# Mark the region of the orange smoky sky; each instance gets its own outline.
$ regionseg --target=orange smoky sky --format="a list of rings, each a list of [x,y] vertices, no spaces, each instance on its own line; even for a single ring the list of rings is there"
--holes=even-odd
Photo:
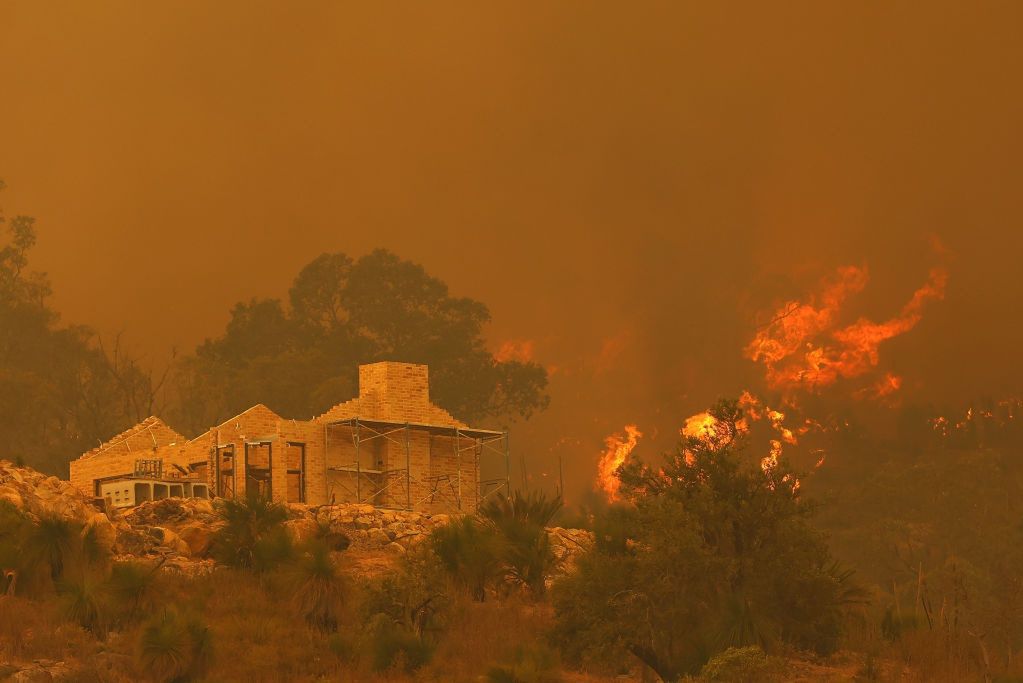
[[[27,213],[39,219],[34,265],[49,272],[63,317],[110,334],[121,330],[155,360],[221,332],[232,303],[254,296],[283,296],[297,269],[323,251],[342,251],[357,256],[381,245],[422,264],[459,294],[488,303],[495,320],[489,330],[493,350],[533,359],[551,369],[551,407],[527,423],[513,425],[512,446],[535,478],[556,475],[558,454],[579,491],[589,486],[606,436],[633,422],[648,436],[636,451],[670,445],[685,417],[762,380],[763,368],[743,356],[762,312],[803,297],[843,266],[869,267],[870,283],[843,305],[849,319],[887,320],[907,303],[937,264],[949,272],[943,301],[929,301],[914,329],[881,344],[877,380],[897,375],[903,394],[943,401],[1020,390],[1021,311],[1023,92],[1017,85],[1023,64],[1023,3],[352,3],[312,2],[48,3],[6,0],[0,4],[0,175],[10,187],[1,197],[6,214]]]

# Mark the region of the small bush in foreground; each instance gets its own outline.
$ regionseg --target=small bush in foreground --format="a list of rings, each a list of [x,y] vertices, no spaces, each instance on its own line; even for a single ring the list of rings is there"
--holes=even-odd
[[[152,680],[165,683],[191,680],[201,675],[209,665],[212,654],[212,644],[209,632],[205,625],[193,617],[184,617],[173,611],[167,609],[144,624],[137,643],[136,662],[139,669]]]
[[[372,659],[372,668],[376,671],[396,670],[408,673],[417,670],[429,661],[432,654],[432,646],[414,633],[408,631],[381,614],[374,617],[368,625],[369,647]]]
[[[428,541],[430,546],[444,568],[456,584],[468,591],[474,600],[481,602],[485,600],[487,588],[502,571],[502,549],[500,539],[488,528],[475,519],[468,516],[435,530]]]

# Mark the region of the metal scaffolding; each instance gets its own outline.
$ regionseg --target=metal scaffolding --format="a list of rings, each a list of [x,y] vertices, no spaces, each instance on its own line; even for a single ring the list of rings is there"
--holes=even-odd
[[[356,502],[408,510],[413,510],[424,504],[441,504],[455,511],[466,511],[468,502],[463,482],[463,461],[471,463],[475,484],[470,492],[473,511],[488,497],[503,489],[510,494],[510,454],[508,444],[508,432],[406,422],[363,419],[355,417],[325,424],[324,441],[328,498],[332,503],[337,495],[330,476],[331,472],[346,474],[351,480],[346,483],[344,477],[334,477],[333,483]],[[412,434],[424,434],[451,438],[455,465],[453,471],[415,476],[412,465]],[[362,445],[375,440],[396,446],[405,453],[403,466],[394,467],[394,456],[373,462],[373,467],[364,467],[362,461]],[[330,461],[330,442],[339,443],[337,431],[342,431],[341,440],[346,443],[350,437],[354,452],[354,459],[351,463]],[[504,458],[504,475],[482,479],[481,459],[494,455]],[[431,464],[434,453],[431,441],[430,452]]]

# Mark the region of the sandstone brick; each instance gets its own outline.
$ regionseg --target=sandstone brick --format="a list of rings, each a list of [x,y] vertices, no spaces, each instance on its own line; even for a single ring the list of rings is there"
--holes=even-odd
[[[322,415],[307,421],[282,418],[261,403],[194,438],[186,439],[154,416],[71,462],[71,483],[87,495],[97,495],[97,481],[130,477],[138,459],[162,459],[165,475],[176,473],[179,467],[206,482],[214,496],[242,496],[250,486],[258,486],[276,501],[309,505],[363,502],[363,507],[352,512],[353,517],[377,506],[456,514],[474,511],[480,497],[481,443],[451,432],[469,427],[429,401],[428,367],[409,363],[383,362],[359,366],[359,397],[339,403]]]

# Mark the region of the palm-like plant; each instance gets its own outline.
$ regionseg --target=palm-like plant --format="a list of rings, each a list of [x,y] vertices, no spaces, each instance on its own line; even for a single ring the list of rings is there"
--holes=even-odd
[[[37,524],[31,526],[26,532],[23,543],[23,552],[28,563],[40,568],[45,567],[49,569],[50,577],[55,581],[59,580],[77,550],[76,546],[80,540],[80,527],[69,520],[56,516],[42,516]]]
[[[214,555],[225,564],[237,567],[266,569],[276,560],[283,531],[282,524],[287,518],[287,511],[282,505],[274,503],[267,497],[251,494],[244,500],[226,499],[219,513],[225,524],[214,537]]]
[[[311,541],[289,570],[293,604],[296,608],[311,625],[325,631],[337,629],[345,602],[345,587],[342,575],[330,555],[329,547],[323,541]]]
[[[67,618],[79,624],[84,628],[101,637],[105,635],[108,624],[108,615],[106,585],[92,573],[86,572],[76,579],[61,579],[57,585],[63,611]]]
[[[563,501],[560,495],[549,499],[544,491],[536,491],[525,494],[517,490],[510,497],[501,492],[480,507],[480,515],[500,527],[513,522],[520,524],[529,524],[541,527],[547,527],[563,506]]]
[[[149,604],[158,569],[162,566],[163,560],[152,566],[137,561],[117,562],[113,564],[107,584],[107,590],[114,602],[121,607],[125,616],[131,618],[141,613],[142,609]]]
[[[481,602],[485,600],[487,584],[500,574],[502,566],[502,551],[500,538],[474,518],[464,517],[434,531],[430,538],[431,547],[442,565],[455,582],[468,590],[475,601]]]
[[[89,525],[80,531],[80,539],[78,544],[79,556],[83,569],[88,570],[92,569],[105,571],[109,568],[110,558],[109,550],[102,540],[97,526]]]
[[[542,491],[525,495],[517,491],[509,497],[501,494],[480,507],[480,515],[503,538],[502,557],[506,565],[508,578],[515,583],[526,587],[536,595],[542,595],[546,588],[546,580],[555,562],[546,530],[547,526],[562,507],[562,500],[560,496],[548,499]]]
[[[136,665],[149,678],[160,683],[170,683],[191,680],[198,676],[208,664],[212,655],[212,645],[208,630],[202,623],[195,619],[187,619],[169,610],[154,617],[142,628],[137,645]]]

